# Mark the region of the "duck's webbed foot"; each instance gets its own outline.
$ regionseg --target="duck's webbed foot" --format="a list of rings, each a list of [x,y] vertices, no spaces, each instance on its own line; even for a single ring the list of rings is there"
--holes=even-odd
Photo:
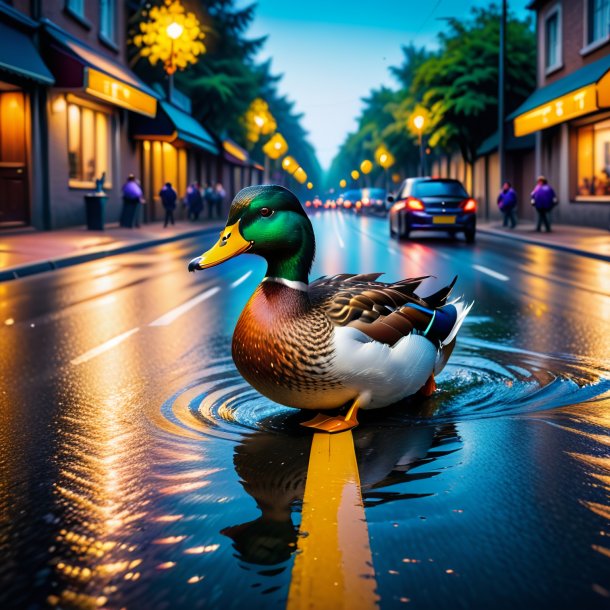
[[[422,396],[427,397],[431,396],[436,390],[436,383],[434,377],[432,373],[426,382],[418,392],[418,394]]]
[[[318,414],[312,420],[300,423],[303,426],[312,428],[321,432],[331,433],[337,433],[352,429],[358,425],[358,421],[356,416],[359,408],[359,399],[356,399],[349,409],[345,416],[326,416],[322,414]]]

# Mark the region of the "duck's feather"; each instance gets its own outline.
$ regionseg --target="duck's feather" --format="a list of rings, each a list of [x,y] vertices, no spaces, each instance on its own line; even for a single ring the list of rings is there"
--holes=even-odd
[[[322,307],[335,327],[354,327],[373,340],[392,346],[404,337],[409,335],[415,330],[423,333],[433,319],[433,310],[444,303],[455,282],[426,298],[419,297],[415,291],[428,276],[405,279],[391,284],[376,281],[381,273],[356,275],[342,274],[330,277],[323,277],[311,283],[309,287],[309,295],[313,305]]]

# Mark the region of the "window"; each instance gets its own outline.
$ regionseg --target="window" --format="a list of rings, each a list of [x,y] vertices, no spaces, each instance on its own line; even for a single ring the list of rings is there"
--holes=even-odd
[[[610,0],[587,0],[587,43],[590,44],[608,39],[610,32]]]
[[[105,39],[111,42],[115,42],[115,34],[116,4],[116,0],[100,0],[100,35]]]
[[[577,150],[578,176],[577,197],[587,199],[603,198],[607,200],[610,195],[610,120],[605,121],[579,128],[577,134],[578,143]]]
[[[560,5],[558,4],[552,10],[547,13],[544,23],[545,51],[545,68],[546,74],[562,66],[561,41],[561,18]]]
[[[111,117],[103,112],[73,103],[69,103],[67,108],[68,114],[68,144],[69,182],[70,186],[91,186],[105,171],[107,185],[111,182],[110,168],[111,164]]]
[[[66,8],[72,13],[80,17],[84,17],[84,0],[66,0]]]

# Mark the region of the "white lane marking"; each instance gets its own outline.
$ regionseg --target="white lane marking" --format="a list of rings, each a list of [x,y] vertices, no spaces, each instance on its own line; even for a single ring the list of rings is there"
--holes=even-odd
[[[333,224],[335,233],[340,247],[343,249],[345,248],[345,245],[338,228],[337,220],[335,215],[333,215]]]
[[[252,273],[252,269],[243,275],[239,278],[230,284],[231,289],[236,287],[243,283]]]
[[[139,328],[135,328],[121,334],[90,350],[70,361],[72,365],[79,365],[86,362],[107,351],[118,345],[127,339],[139,330]]]
[[[179,317],[197,305],[213,296],[220,291],[220,287],[216,286],[207,290],[179,306],[171,310],[159,318],[149,324],[151,326],[166,326],[172,323]]]
[[[507,276],[480,265],[473,265],[474,269],[479,271],[501,281],[509,281],[510,278]]]

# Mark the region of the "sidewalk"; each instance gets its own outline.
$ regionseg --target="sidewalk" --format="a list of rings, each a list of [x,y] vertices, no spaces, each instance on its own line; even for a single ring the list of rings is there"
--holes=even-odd
[[[610,230],[554,224],[551,233],[542,232],[538,233],[534,229],[534,223],[525,221],[513,229],[503,228],[500,221],[486,223],[477,223],[477,231],[482,234],[487,234],[509,239],[517,240],[550,248],[569,252],[588,257],[610,262]]]
[[[0,281],[5,281],[114,255],[145,248],[197,235],[207,231],[220,231],[222,227],[222,220],[195,222],[178,221],[175,225],[164,229],[161,223],[145,224],[139,229],[120,228],[117,224],[108,226],[105,231],[89,231],[82,227],[52,231],[23,230],[12,232],[0,233]]]

